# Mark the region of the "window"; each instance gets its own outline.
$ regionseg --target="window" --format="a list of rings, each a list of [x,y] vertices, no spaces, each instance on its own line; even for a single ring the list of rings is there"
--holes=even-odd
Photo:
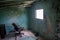
[[[36,10],[35,18],[38,19],[43,19],[43,9],[40,9]]]

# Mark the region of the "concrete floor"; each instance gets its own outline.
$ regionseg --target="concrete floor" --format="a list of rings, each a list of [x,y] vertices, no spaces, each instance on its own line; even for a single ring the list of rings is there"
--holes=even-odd
[[[12,38],[7,38],[1,39],[0,37],[0,40],[15,40],[15,37],[10,37]]]
[[[21,38],[18,34],[15,38],[15,34],[11,35],[11,34],[7,36],[6,34],[6,37],[3,39],[0,38],[0,40],[13,40],[18,39],[16,40],[21,40]],[[29,39],[27,37],[27,39],[27,40]],[[32,39],[30,38],[29,38],[30,40]],[[33,38],[32,40],[34,40]],[[23,40],[24,40],[24,39],[23,38]],[[26,40],[26,39],[25,39],[25,40]]]
[[[3,39],[0,38],[0,40],[15,40],[15,37],[9,37],[11,38],[7,37]],[[20,38],[21,37],[17,36],[17,40],[20,40]],[[37,40],[43,40],[43,38],[39,37],[39,39]],[[27,40],[28,40],[28,39],[27,38]]]
[[[3,39],[0,38],[0,40],[15,40],[15,37],[6,37]],[[20,38],[21,37],[17,36],[17,40],[20,40]],[[39,37],[38,40],[43,40],[43,38]],[[28,40],[28,39],[27,38],[27,40]]]
[[[22,36],[26,38],[23,38],[23,40],[35,40],[36,38],[37,37],[32,37],[35,35],[28,31],[22,31],[22,34],[23,32],[25,36]],[[15,40],[15,38],[16,38],[14,33],[9,33],[11,34],[5,35],[7,36],[3,39],[0,38],[0,40]],[[20,40],[21,38],[18,34],[17,36],[17,40]],[[40,37],[37,39],[42,40],[44,39]],[[29,38],[29,36],[30,36],[30,37]]]
[[[1,39],[0,37],[0,40],[15,40],[15,38],[16,38],[14,33],[9,33],[11,34],[6,35],[4,39]],[[21,39],[19,38],[21,37],[17,36],[17,40]]]

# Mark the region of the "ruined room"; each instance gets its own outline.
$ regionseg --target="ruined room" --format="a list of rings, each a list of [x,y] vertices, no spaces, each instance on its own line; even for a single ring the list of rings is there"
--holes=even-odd
[[[0,0],[0,40],[60,40],[60,0]]]

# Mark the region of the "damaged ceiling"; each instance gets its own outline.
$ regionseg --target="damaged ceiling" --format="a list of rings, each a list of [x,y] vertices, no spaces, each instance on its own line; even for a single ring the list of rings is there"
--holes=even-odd
[[[7,7],[16,6],[20,6],[27,7],[32,6],[30,5],[37,1],[48,1],[46,0],[0,0],[0,8]]]
[[[13,6],[21,6],[26,7],[35,2],[37,0],[23,0],[19,1],[0,1],[0,8]]]

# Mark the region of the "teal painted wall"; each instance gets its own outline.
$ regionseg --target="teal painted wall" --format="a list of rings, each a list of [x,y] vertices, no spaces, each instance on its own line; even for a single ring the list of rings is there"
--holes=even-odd
[[[56,12],[53,10],[52,5],[52,1],[47,1],[49,2],[38,2],[34,3],[31,7],[27,8],[28,12],[27,10],[28,14],[29,24],[29,29],[33,31],[39,32],[40,35],[45,37],[48,38],[53,39],[54,37],[55,30],[56,26]],[[50,20],[52,25],[52,29],[50,29],[54,32],[53,33],[45,34],[48,30],[48,27],[47,22],[45,17],[43,20],[37,19],[35,17],[35,10],[37,10],[38,9],[44,9],[44,16],[48,15],[48,16]]]
[[[25,27],[23,28],[27,29],[27,14],[24,7],[6,7],[8,8],[4,8],[0,9],[0,24],[5,24],[6,28],[6,32],[9,33],[9,31],[14,30],[14,27],[12,25],[13,22],[17,24],[19,28],[20,27]]]

